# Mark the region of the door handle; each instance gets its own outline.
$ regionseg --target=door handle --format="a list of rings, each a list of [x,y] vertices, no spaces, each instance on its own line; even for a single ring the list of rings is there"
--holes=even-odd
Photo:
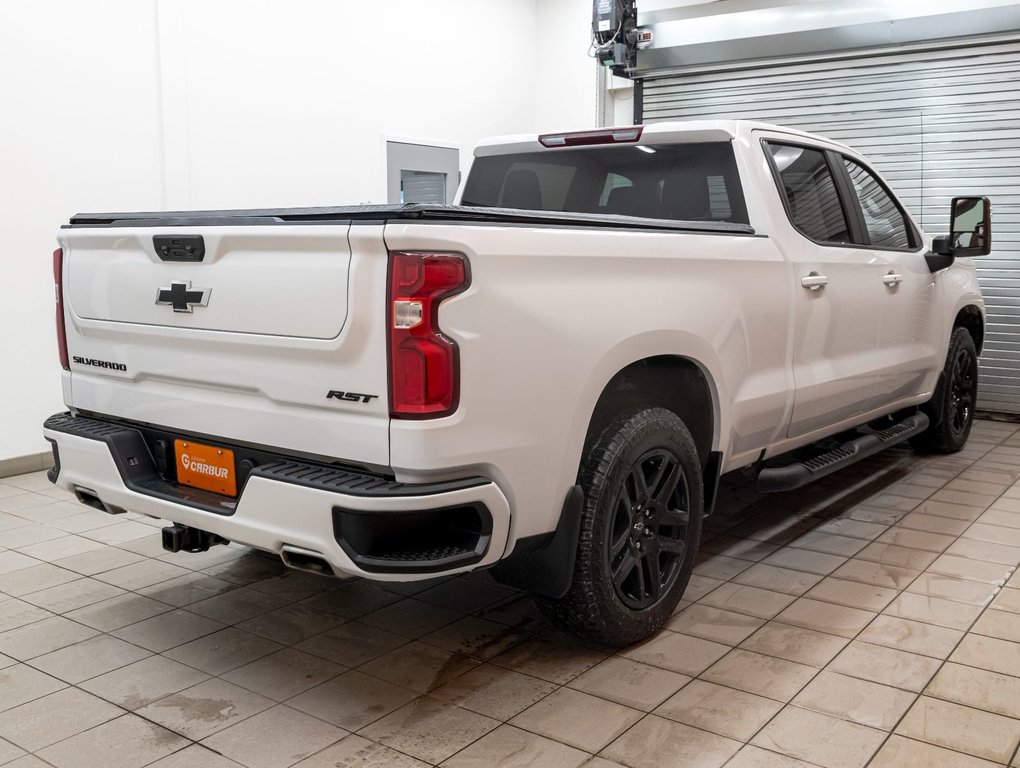
[[[902,275],[900,275],[891,271],[883,277],[883,283],[888,286],[892,287],[897,285],[903,280]]]
[[[812,291],[818,291],[829,283],[829,279],[827,276],[819,274],[818,272],[812,271],[811,273],[801,278],[801,285],[806,288]]]

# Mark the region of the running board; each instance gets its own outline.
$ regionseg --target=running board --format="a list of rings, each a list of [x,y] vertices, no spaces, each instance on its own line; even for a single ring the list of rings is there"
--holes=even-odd
[[[887,428],[865,434],[838,447],[807,460],[783,466],[763,469],[758,475],[757,482],[759,490],[766,492],[776,492],[796,489],[882,451],[924,431],[929,426],[929,418],[924,413],[918,412]]]

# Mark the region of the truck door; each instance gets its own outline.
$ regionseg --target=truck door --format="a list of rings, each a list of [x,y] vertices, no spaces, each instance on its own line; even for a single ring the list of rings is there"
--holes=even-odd
[[[764,146],[786,215],[777,222],[777,231],[794,267],[793,278],[796,282],[792,349],[795,395],[788,437],[796,437],[864,413],[873,400],[882,366],[878,353],[884,285],[882,267],[871,251],[854,243],[847,201],[846,182],[833,152],[779,137],[766,139]]]

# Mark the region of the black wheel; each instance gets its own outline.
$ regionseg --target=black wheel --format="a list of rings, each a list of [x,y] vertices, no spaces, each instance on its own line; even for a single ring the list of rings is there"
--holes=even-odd
[[[933,424],[915,440],[915,446],[922,449],[945,453],[960,451],[966,443],[973,424],[978,384],[978,357],[973,338],[965,328],[957,327],[952,334],[944,370],[942,393],[923,408]]]
[[[583,463],[578,478],[585,496],[574,576],[570,591],[561,600],[537,599],[541,609],[555,624],[584,638],[616,647],[632,644],[656,632],[671,615],[689,581],[700,538],[703,509],[703,491],[700,461],[693,440],[683,422],[670,411],[653,407],[622,417],[607,428]]]

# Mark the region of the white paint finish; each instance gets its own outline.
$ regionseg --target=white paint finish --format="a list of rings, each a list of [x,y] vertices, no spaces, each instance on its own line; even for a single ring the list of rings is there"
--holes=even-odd
[[[41,0],[29,3],[0,4],[0,104],[4,113],[0,123],[0,247],[3,282],[10,287],[0,305],[0,403],[0,459],[38,453],[48,448],[40,433],[42,420],[60,408],[61,390],[55,338],[51,256],[56,228],[78,209],[160,208],[164,205],[154,4],[149,0],[109,0],[101,8],[72,0]]]

